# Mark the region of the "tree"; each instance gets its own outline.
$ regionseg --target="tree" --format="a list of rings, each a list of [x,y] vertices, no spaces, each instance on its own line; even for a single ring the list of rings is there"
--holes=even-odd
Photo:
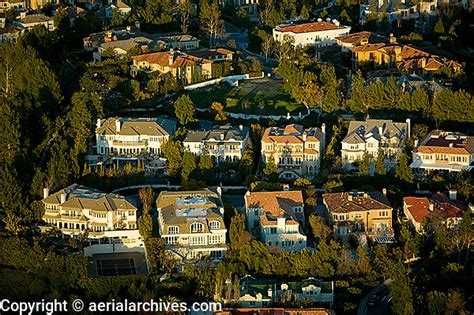
[[[188,151],[186,151],[183,156],[182,163],[181,177],[184,182],[188,181],[189,178],[192,173],[196,168],[197,167],[196,162],[196,156],[192,153]]]
[[[195,107],[191,99],[188,95],[182,95],[174,102],[175,114],[177,118],[178,118],[181,125],[186,125],[189,123],[197,121],[194,117],[195,113]]]
[[[353,77],[352,75],[351,96],[349,103],[350,109],[354,112],[362,112],[366,113],[368,109],[366,99],[367,95],[365,81],[363,77],[362,73],[359,69]]]
[[[310,15],[310,13],[308,8],[304,3],[301,9],[300,14],[300,15],[303,20],[305,20],[309,19]]]
[[[344,23],[347,24],[352,22],[352,20],[349,15],[345,9],[343,9],[340,14],[339,16],[339,20]]]
[[[447,298],[446,300],[446,294],[442,292],[436,291],[429,291],[427,295],[427,307],[430,315],[438,315],[445,314]]]
[[[445,33],[445,30],[442,19],[440,18],[439,18],[435,25],[434,29],[435,33],[440,34],[440,35]]]
[[[375,163],[375,173],[378,175],[385,175],[386,173],[385,159],[385,155],[382,150],[379,150],[377,156]]]
[[[150,214],[146,214],[144,213],[138,218],[137,222],[139,231],[145,242],[148,238],[153,236],[153,218]]]
[[[274,44],[274,41],[271,35],[266,34],[266,35],[263,39],[261,46],[261,50],[265,57],[265,60],[267,60],[270,55],[271,55]]]
[[[174,175],[178,173],[181,168],[182,161],[184,149],[180,141],[171,139],[169,139],[166,143],[162,144],[162,149],[164,157],[167,159],[167,173],[170,175]]]
[[[409,183],[413,183],[413,173],[411,169],[408,164],[408,159],[406,153],[403,153],[395,169],[395,177],[402,181]]]
[[[356,252],[357,253],[356,264],[359,273],[361,274],[365,274],[369,273],[371,268],[370,259],[368,255],[367,250],[363,247],[359,245]]]
[[[309,217],[309,221],[314,239],[319,243],[320,242],[325,242],[330,234],[331,234],[331,230],[323,218],[312,213]]]
[[[228,119],[228,115],[224,110],[224,106],[219,102],[213,102],[211,105],[211,109],[215,111],[216,113],[215,120],[218,121],[224,121]]]
[[[191,19],[192,6],[191,2],[186,0],[186,1],[181,2],[178,6],[178,15],[179,13],[181,31],[186,34],[188,31]]]
[[[154,198],[153,188],[149,187],[144,187],[139,190],[139,197],[142,205],[143,213],[148,214],[150,214]]]
[[[408,277],[406,269],[402,263],[399,263],[396,267],[393,282],[391,286],[392,298],[392,310],[395,315],[409,315],[414,314],[413,299],[412,286],[410,278]]]
[[[206,0],[203,0],[201,3],[199,18],[200,18],[200,25],[203,32],[209,36],[210,46],[212,47],[214,43],[214,39],[219,35],[222,30],[222,23],[220,9],[218,4],[215,0],[210,3]]]
[[[252,149],[248,148],[244,150],[244,152],[239,164],[239,169],[240,175],[244,178],[249,175],[252,171],[254,166],[254,154]]]
[[[274,160],[273,156],[270,156],[267,161],[263,170],[264,175],[269,179],[275,179],[278,175],[278,167]]]
[[[360,162],[358,172],[359,176],[369,176],[370,174],[370,162],[369,157],[367,152],[365,152]]]
[[[144,0],[144,6],[139,9],[139,14],[143,19],[145,23],[156,25],[164,24],[172,22],[172,14],[173,12],[172,1],[168,0]]]

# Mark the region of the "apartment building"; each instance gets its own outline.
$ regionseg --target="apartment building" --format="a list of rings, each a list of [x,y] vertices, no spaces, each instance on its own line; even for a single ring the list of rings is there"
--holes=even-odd
[[[456,191],[449,191],[449,198],[445,193],[438,192],[430,197],[403,197],[403,207],[404,213],[409,222],[411,227],[415,229],[416,232],[423,233],[423,225],[426,219],[434,217],[444,224],[449,228],[454,228],[458,227],[462,219],[463,213],[467,208],[465,204],[456,199]]]
[[[171,50],[164,52],[158,52],[134,56],[132,57],[133,63],[131,67],[132,75],[134,75],[140,71],[147,73],[157,72],[161,74],[171,73],[173,77],[184,82],[185,85],[212,78],[212,61],[194,56],[189,54],[171,49]]]
[[[368,236],[379,242],[392,241],[394,233],[392,227],[392,215],[393,209],[385,195],[385,189],[383,194],[377,191],[367,192],[347,192],[329,193],[323,194],[323,202],[328,212],[333,229],[336,236],[341,237],[347,236],[351,233],[364,232]]]
[[[305,221],[303,196],[301,191],[290,191],[261,192],[247,192],[244,197],[245,205],[245,212],[248,230],[268,246],[278,247],[284,250],[300,250],[306,248],[306,243],[307,239],[303,232],[305,225]]]
[[[406,145],[410,131],[410,119],[407,119],[405,123],[394,122],[391,120],[368,119],[364,121],[350,121],[348,131],[345,137],[342,141],[341,153],[343,166],[346,169],[354,168],[352,163],[362,160],[366,152],[372,161],[377,158],[380,150],[385,156],[385,164],[388,169],[394,168]]]
[[[222,258],[226,251],[226,229],[223,218],[224,212],[220,188],[216,192],[206,189],[194,191],[180,191],[176,192],[166,191],[161,192],[156,201],[158,216],[159,235],[165,240],[165,249],[183,260],[192,260],[207,256],[217,260]]]
[[[441,171],[453,172],[470,171],[474,168],[474,137],[456,132],[450,132],[439,130],[434,130],[427,135],[421,142],[415,141],[415,147],[413,151],[413,161],[410,167],[415,170],[422,172]]]
[[[321,160],[325,146],[325,124],[322,124],[321,128],[313,127],[305,129],[303,126],[296,124],[290,124],[283,128],[275,127],[266,128],[261,141],[261,153],[263,161],[267,163],[272,156],[279,169],[279,177],[291,179],[300,177],[309,178],[316,176],[320,172]]]
[[[227,162],[238,162],[242,157],[245,150],[250,142],[249,137],[249,129],[241,125],[238,127],[226,126],[216,127],[210,130],[194,131],[189,131],[186,136],[183,142],[184,148],[197,155],[201,155],[207,152],[211,157],[214,163]]]
[[[161,146],[176,132],[176,122],[170,119],[162,118],[134,118],[110,117],[110,118],[97,120],[96,135],[96,150],[97,154],[102,155],[134,156],[146,154],[151,155],[161,155]]]
[[[273,38],[275,41],[280,43],[289,42],[296,47],[302,48],[308,46],[324,47],[334,45],[337,37],[349,34],[351,27],[342,25],[336,20],[327,19],[326,21],[322,21],[322,19],[318,19],[318,21],[314,22],[299,24],[283,24],[276,26],[273,30]]]

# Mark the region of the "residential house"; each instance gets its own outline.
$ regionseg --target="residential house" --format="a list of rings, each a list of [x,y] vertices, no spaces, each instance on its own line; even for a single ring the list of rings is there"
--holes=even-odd
[[[217,192],[206,189],[194,191],[179,191],[175,192],[167,191],[162,191],[158,197],[156,203],[158,215],[158,221],[159,233],[165,244],[165,250],[176,255],[179,259],[188,260],[198,259],[202,257],[209,256],[213,259],[218,260],[224,256],[227,247],[226,242],[226,229],[223,218],[224,214],[224,209],[221,197],[221,191],[219,187]]]
[[[20,11],[26,10],[27,6],[26,4],[26,0],[0,0],[0,13],[3,13],[9,10]]]
[[[45,210],[43,219],[48,225],[58,228],[63,234],[73,236],[87,236],[90,246],[85,250],[85,254],[90,256],[97,253],[105,253],[135,251],[144,252],[143,242],[137,228],[137,207],[124,197],[116,194],[104,193],[78,184],[74,184],[49,195],[49,189],[45,188],[42,202]]]
[[[266,129],[261,140],[261,153],[263,161],[267,163],[273,158],[279,169],[279,177],[288,179],[302,177],[307,178],[311,178],[315,176],[319,173],[323,154],[325,146],[325,124],[322,124],[321,128],[313,127],[305,129],[303,126],[296,124],[290,124],[283,128],[275,127],[271,127]]]
[[[305,220],[303,196],[301,191],[287,191],[259,192],[247,192],[244,197],[245,205],[245,212],[248,231],[257,237],[268,246],[277,247],[284,250],[300,250],[306,248],[307,237],[303,232],[305,225]]]
[[[406,145],[410,131],[410,119],[407,119],[405,123],[400,123],[389,120],[368,119],[364,121],[350,121],[347,134],[341,142],[342,145],[341,152],[343,167],[347,169],[353,169],[353,163],[362,160],[365,153],[367,153],[370,160],[374,161],[380,152],[384,153],[386,166],[389,170],[394,168]]]
[[[38,25],[42,25],[49,31],[53,31],[55,28],[54,22],[53,18],[50,17],[43,14],[35,14],[27,15],[22,12],[19,19],[15,20],[13,23],[14,25],[19,27],[22,29],[27,31]]]
[[[296,47],[301,47],[312,46],[321,47],[333,45],[336,43],[336,37],[349,34],[351,27],[342,25],[336,20],[331,20],[329,19],[325,22],[320,19],[316,22],[297,24],[284,24],[276,26],[273,30],[273,38],[275,41],[280,43],[289,42]]]
[[[387,43],[388,39],[387,37],[370,32],[366,31],[361,31],[363,32],[358,32],[336,37],[336,44],[341,47],[341,52],[349,52],[351,48],[363,45],[379,43]]]
[[[112,117],[104,120],[98,119],[96,131],[96,144],[97,154],[102,155],[112,155],[125,156],[149,154],[150,155],[162,155],[161,146],[176,132],[176,122],[172,120],[163,118],[130,118]]]
[[[56,0],[28,0],[27,2],[27,6],[30,10],[34,10],[34,11],[45,8],[46,7],[50,5],[58,5],[60,1]]]
[[[201,58],[209,60],[213,62],[230,61],[234,60],[233,59],[234,52],[230,50],[223,48],[212,48],[214,49],[197,50],[189,52],[187,53],[195,57]]]
[[[187,34],[175,33],[166,33],[150,34],[140,31],[137,27],[127,26],[125,27],[121,27],[113,28],[110,30],[91,34],[83,39],[84,49],[88,51],[96,51],[101,44],[119,40],[125,40],[140,37],[145,37],[154,41],[154,47],[161,50],[167,49],[188,50],[193,50],[199,48],[199,39]]]
[[[454,228],[458,227],[462,219],[463,212],[468,208],[463,203],[456,199],[456,191],[449,191],[449,198],[445,193],[438,192],[430,197],[403,197],[403,207],[404,213],[409,222],[410,226],[415,229],[416,232],[421,233],[423,232],[423,224],[427,218],[434,217],[438,219],[449,228]]]
[[[172,50],[165,52],[156,52],[148,54],[133,56],[133,63],[131,67],[132,75],[135,75],[136,73],[141,71],[146,73],[155,72],[162,74],[171,73],[173,77],[184,82],[184,84],[190,84],[207,79],[211,78],[212,74],[212,62],[209,60],[192,56],[183,52]]]
[[[393,209],[386,197],[386,190],[383,194],[377,191],[367,192],[347,192],[329,193],[323,194],[323,202],[328,212],[334,232],[337,237],[344,237],[352,233],[357,233],[362,232],[373,239],[377,242],[393,242],[392,215]]]
[[[128,15],[131,11],[132,10],[130,6],[125,3],[121,1],[117,1],[114,5],[114,6],[119,13],[123,16],[124,16]]]
[[[120,58],[125,57],[133,48],[139,53],[145,53],[154,48],[156,43],[152,39],[145,37],[134,37],[128,39],[112,41],[101,44],[98,48],[97,52],[93,52],[94,61],[101,61],[103,55],[108,52],[112,52],[115,58]]]
[[[360,5],[360,9],[359,22],[361,25],[365,25],[369,19],[377,19],[386,18],[389,23],[397,22],[399,23],[404,20],[411,20],[418,19],[419,15],[417,5],[409,1],[380,0],[369,0],[365,3]]]
[[[325,303],[331,308],[334,301],[334,281],[323,281],[318,279],[310,278],[300,281],[280,281],[272,279],[257,279],[249,275],[240,279],[240,293],[238,301],[231,301],[237,303],[239,307],[248,308],[264,308],[275,302],[280,302],[285,299],[289,299],[292,301],[297,301],[310,300],[314,302]]]
[[[396,38],[391,33],[386,43],[379,40],[370,41],[371,39],[360,41],[358,45],[354,45],[349,48],[352,55],[352,68],[355,71],[361,67],[367,67],[371,69],[393,69],[400,72],[410,74],[419,74],[425,76],[431,76],[437,71],[444,67],[449,68],[456,72],[461,71],[462,65],[457,62],[450,60],[446,58],[431,54],[409,45],[404,45],[397,43]],[[346,40],[340,38],[339,42],[347,47]]]
[[[439,130],[434,130],[427,135],[421,142],[415,141],[415,147],[413,151],[413,161],[409,167],[420,172],[443,171],[453,172],[470,171],[474,168],[474,137],[456,132],[450,132]]]
[[[193,131],[192,130],[188,132],[183,142],[183,145],[185,149],[197,155],[202,155],[206,153],[210,155],[213,162],[217,163],[224,162],[237,162],[242,158],[245,150],[250,142],[249,137],[249,129],[241,125],[238,128],[229,126],[224,126],[216,127],[210,130]]]
[[[22,33],[23,31],[20,27],[12,25],[10,25],[5,28],[0,28],[0,44],[8,42],[16,42],[19,37]]]

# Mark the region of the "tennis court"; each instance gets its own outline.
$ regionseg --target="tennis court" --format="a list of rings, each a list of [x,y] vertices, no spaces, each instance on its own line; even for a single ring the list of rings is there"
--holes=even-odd
[[[132,275],[142,274],[147,273],[147,271],[144,254],[140,253],[116,253],[112,254],[99,254],[93,255],[92,262],[92,266],[91,274],[98,276],[109,276]]]

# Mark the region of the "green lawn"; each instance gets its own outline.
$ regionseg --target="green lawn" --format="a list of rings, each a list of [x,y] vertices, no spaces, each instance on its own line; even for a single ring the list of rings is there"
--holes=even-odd
[[[306,111],[303,105],[295,103],[282,89],[282,82],[275,80],[266,78],[260,79],[244,81],[240,81],[238,87],[231,87],[227,85],[213,86],[204,88],[189,92],[189,95],[197,107],[208,108],[212,102],[216,101],[225,105],[226,111],[230,112],[272,115],[284,115],[288,112],[295,114]]]

